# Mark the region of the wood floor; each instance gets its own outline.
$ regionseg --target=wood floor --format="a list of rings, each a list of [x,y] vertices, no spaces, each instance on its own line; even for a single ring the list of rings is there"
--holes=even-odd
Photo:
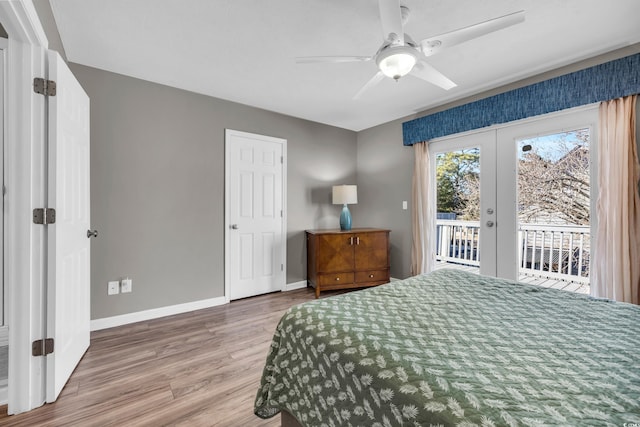
[[[207,426],[280,426],[280,416],[263,421],[253,414],[253,405],[267,352],[277,323],[288,307],[314,298],[313,289],[307,288],[294,291],[265,295],[232,302],[226,305],[105,330],[92,332],[91,345],[56,402],[23,414],[7,416],[7,406],[0,407],[0,426]],[[329,296],[336,293],[328,292],[321,297]]]

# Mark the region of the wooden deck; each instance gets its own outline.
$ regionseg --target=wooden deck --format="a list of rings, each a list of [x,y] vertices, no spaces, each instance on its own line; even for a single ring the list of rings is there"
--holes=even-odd
[[[577,293],[590,294],[590,286],[586,284],[548,278],[521,273],[519,276],[518,281],[525,283],[548,288],[553,288]],[[478,274],[479,272],[479,267],[442,262],[436,262],[435,269],[450,268],[462,270]]]

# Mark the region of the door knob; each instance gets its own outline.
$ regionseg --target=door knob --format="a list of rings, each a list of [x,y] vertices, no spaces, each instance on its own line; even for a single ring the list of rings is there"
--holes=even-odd
[[[494,222],[492,221],[487,221],[486,223],[487,227],[491,228],[492,227],[494,226]]]
[[[96,230],[87,230],[87,238],[96,237],[98,237],[98,231]]]
[[[236,230],[238,229],[238,225],[237,224],[233,224],[229,226],[231,227],[229,228]]]

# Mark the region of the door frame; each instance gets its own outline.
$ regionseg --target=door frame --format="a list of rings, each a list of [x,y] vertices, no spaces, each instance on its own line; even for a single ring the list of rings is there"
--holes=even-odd
[[[7,311],[7,323],[12,326],[9,330],[8,413],[14,414],[30,410],[45,403],[44,384],[45,359],[31,356],[31,341],[44,337],[45,326],[44,305],[44,288],[45,232],[44,227],[35,226],[31,221],[33,207],[44,207],[46,189],[44,171],[45,154],[44,97],[33,92],[32,81],[34,77],[46,77],[45,51],[49,44],[32,2],[0,2],[0,21],[9,36],[6,53],[5,148],[5,184],[7,188],[5,199],[5,266],[4,277],[8,292]]]
[[[0,37],[0,66],[2,70],[0,85],[0,177],[0,196],[2,200],[0,204],[2,211],[0,215],[0,263],[0,292],[0,346],[8,345],[8,331],[7,326],[8,320],[6,314],[7,290],[5,286],[4,273],[4,234],[6,229],[5,218],[4,187],[5,182],[4,167],[6,133],[5,124],[5,111],[6,99],[5,95],[6,87],[6,66],[6,54],[8,46],[8,40]]]
[[[227,146],[230,136],[236,136],[262,139],[266,139],[274,143],[282,144],[282,204],[281,208],[283,213],[281,218],[282,224],[281,241],[284,243],[281,246],[281,256],[283,267],[283,281],[281,291],[284,291],[286,287],[287,259],[286,255],[287,251],[287,160],[287,140],[282,138],[268,136],[229,129],[225,129],[225,177],[224,200],[224,293],[225,303],[230,303],[230,281],[229,258],[229,236],[230,238],[229,203],[230,161]]]

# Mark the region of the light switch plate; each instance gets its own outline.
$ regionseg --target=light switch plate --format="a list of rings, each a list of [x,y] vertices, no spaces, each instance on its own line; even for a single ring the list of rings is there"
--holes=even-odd
[[[402,208],[403,210],[407,210],[408,206],[408,205],[407,201],[403,201],[402,204]]]

